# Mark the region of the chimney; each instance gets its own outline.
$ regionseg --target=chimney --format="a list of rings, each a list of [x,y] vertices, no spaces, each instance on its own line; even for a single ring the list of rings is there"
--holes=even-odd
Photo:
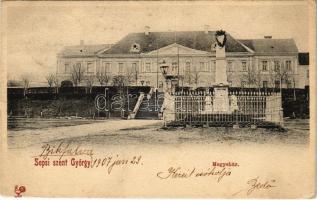
[[[145,26],[144,29],[145,35],[149,35],[150,27],[149,26]]]
[[[80,40],[80,45],[83,46],[84,44],[84,40]]]
[[[265,39],[272,39],[272,36],[264,36]]]
[[[204,25],[204,30],[205,34],[208,34],[209,29],[210,29],[209,25]]]

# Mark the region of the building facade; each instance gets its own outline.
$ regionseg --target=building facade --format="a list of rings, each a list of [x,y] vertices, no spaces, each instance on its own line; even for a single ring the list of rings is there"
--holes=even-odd
[[[150,32],[148,28],[142,33],[131,33],[126,36],[116,43],[112,45],[82,45],[66,47],[58,54],[57,67],[57,74],[60,80],[70,80],[74,79],[74,74],[78,74],[75,69],[81,69],[83,77],[79,84],[83,85],[88,76],[90,80],[93,78],[94,85],[112,85],[118,76],[126,77],[126,84],[133,85],[145,85],[162,88],[164,79],[160,69],[161,64],[168,65],[168,73],[178,75],[180,86],[204,87],[213,86],[215,79],[215,67],[216,59],[214,46],[215,44],[215,31],[194,31],[172,32]],[[226,50],[228,83],[233,87],[275,87],[304,88],[307,83],[302,80],[307,78],[302,76],[302,69],[299,65],[299,61],[298,57],[299,53],[296,45],[294,39],[274,39],[270,36],[263,39],[243,40],[235,39],[227,32]]]

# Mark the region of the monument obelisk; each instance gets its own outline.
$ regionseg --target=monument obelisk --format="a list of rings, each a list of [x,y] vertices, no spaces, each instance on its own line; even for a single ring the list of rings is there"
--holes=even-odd
[[[216,65],[215,76],[214,93],[213,108],[213,112],[220,113],[230,113],[229,99],[228,90],[229,84],[228,86],[227,75],[227,68],[226,53],[225,48],[226,50],[226,35],[225,31],[221,30],[220,31],[216,31],[215,37],[216,41],[215,47],[216,51]]]

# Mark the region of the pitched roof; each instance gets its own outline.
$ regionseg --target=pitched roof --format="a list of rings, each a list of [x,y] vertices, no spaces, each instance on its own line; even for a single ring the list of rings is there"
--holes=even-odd
[[[298,55],[298,59],[299,65],[309,65],[309,53],[299,53]]]
[[[109,44],[102,44],[100,45],[82,45],[68,46],[64,47],[62,51],[59,54],[60,56],[65,57],[69,57],[86,56],[94,56],[99,52],[103,50],[105,50],[111,47],[111,45]]]
[[[297,53],[298,51],[297,47],[294,40],[292,39],[246,39],[242,40],[238,40],[248,47],[257,53]]]
[[[111,48],[104,52],[106,54],[134,54],[145,53],[176,43],[183,46],[194,49],[204,51],[211,52],[211,45],[215,43],[215,31],[209,31],[208,34],[203,31],[180,31],[178,32],[151,32],[147,35],[144,33],[131,33],[126,36],[111,47]],[[248,52],[246,48],[242,45],[229,34],[227,34],[226,52]],[[135,53],[130,51],[131,46],[136,43],[140,45],[140,52]]]

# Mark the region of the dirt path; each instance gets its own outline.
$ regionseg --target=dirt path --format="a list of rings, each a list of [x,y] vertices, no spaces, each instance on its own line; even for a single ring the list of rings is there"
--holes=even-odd
[[[146,126],[157,125],[162,124],[162,121],[158,120],[108,120],[104,122],[93,123],[74,126],[58,127],[54,127],[42,129],[16,131],[12,130],[8,130],[8,144],[9,148],[24,148],[50,141],[64,139],[74,137],[78,137],[94,135],[103,134],[112,134],[112,132],[123,129],[130,129],[142,127]]]

